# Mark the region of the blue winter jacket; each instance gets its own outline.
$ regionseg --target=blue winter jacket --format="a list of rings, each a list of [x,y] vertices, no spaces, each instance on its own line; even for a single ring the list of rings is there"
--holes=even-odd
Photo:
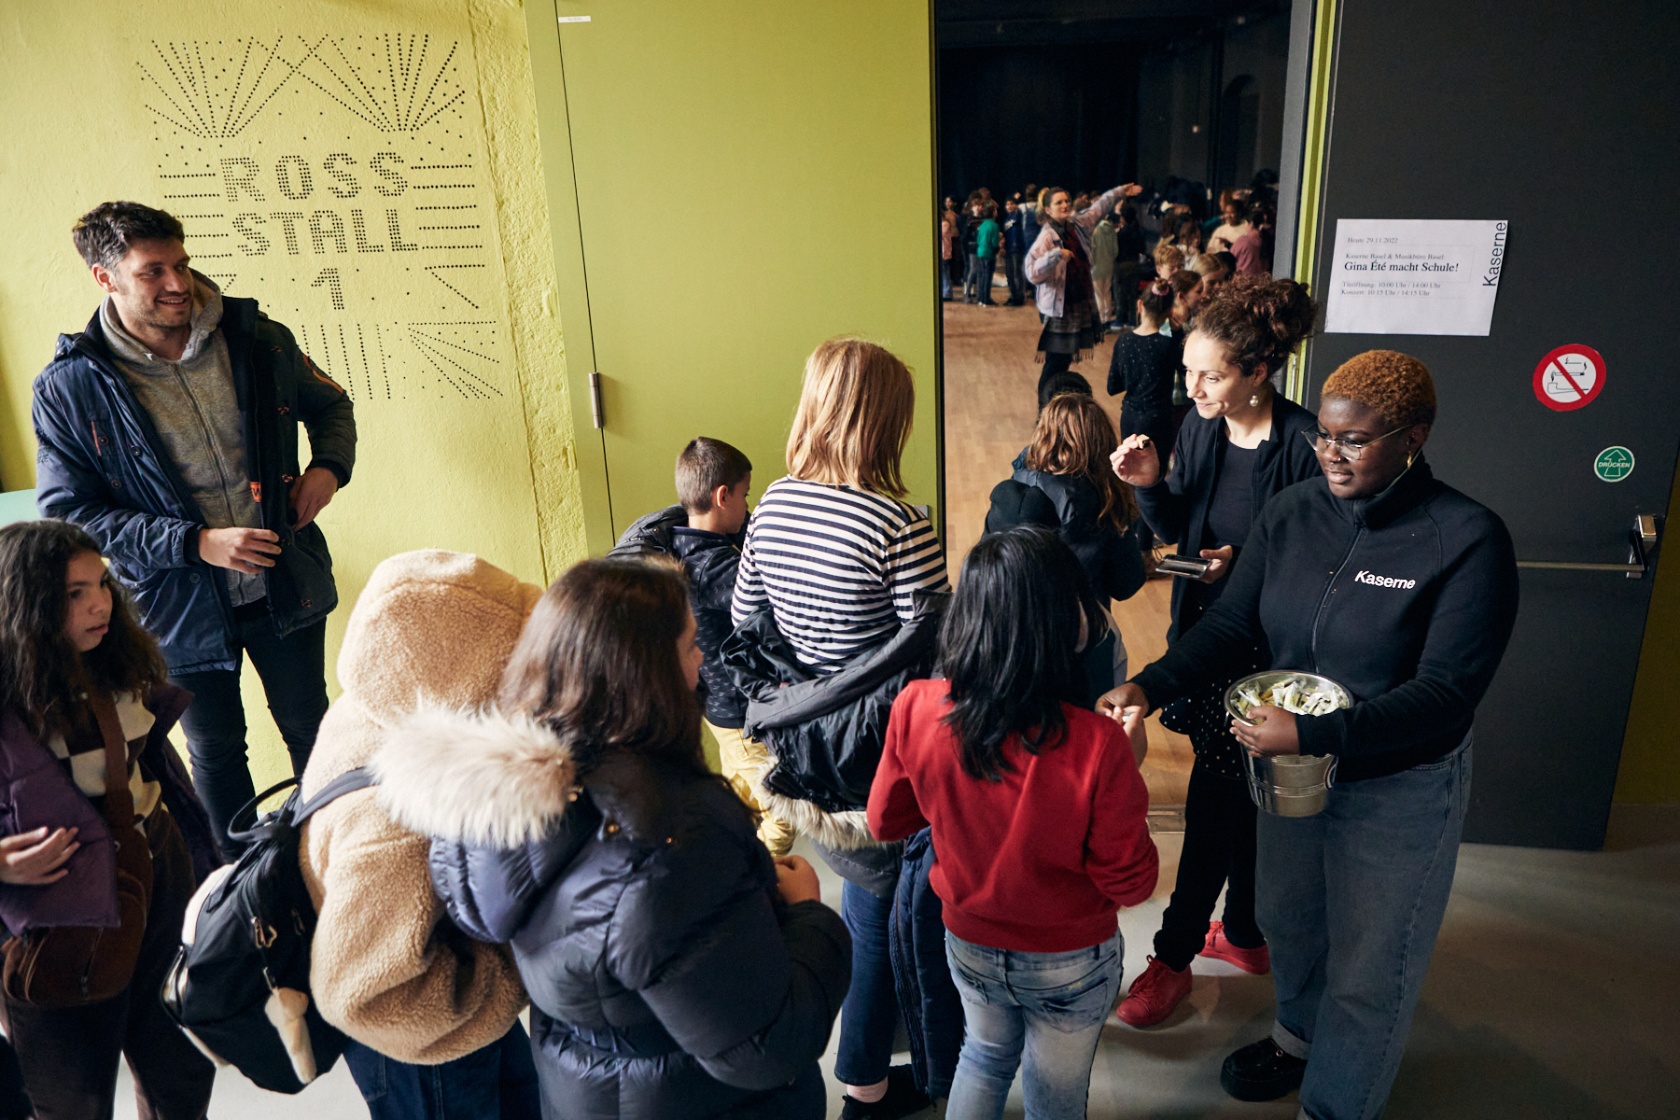
[[[54,359],[34,381],[33,419],[37,440],[37,504],[41,515],[72,521],[91,535],[137,602],[145,628],[157,637],[172,674],[236,669],[232,608],[224,572],[200,560],[197,533],[207,526],[148,415],[135,398],[110,352],[97,311],[83,333],[59,336]],[[277,532],[282,552],[264,577],[270,614],[281,636],[321,620],[338,604],[330,554],[318,523],[294,530],[288,503],[289,486],[298,474],[298,421],[308,428],[314,465],[332,470],[342,487],[349,481],[355,458],[356,436],[352,405],[346,393],[313,365],[285,327],[260,314],[256,300],[224,297],[223,330],[244,427],[247,461],[264,528]]]
[[[898,1000],[910,1046],[912,1070],[918,1087],[933,1098],[949,1098],[963,1038],[964,1024],[963,1005],[947,964],[943,903],[931,886],[929,876],[936,861],[930,828],[924,828],[904,843],[902,872],[897,882],[889,926],[889,949]]]
[[[850,939],[838,915],[817,901],[785,905],[777,893],[775,870],[744,806],[721,781],[620,752],[599,764],[584,778],[580,796],[563,808],[543,803],[544,785],[494,744],[525,741],[521,732],[496,716],[485,716],[472,733],[406,727],[405,755],[438,761],[471,750],[479,756],[449,770],[459,776],[468,764],[484,783],[486,803],[502,797],[515,804],[499,811],[495,828],[538,837],[514,848],[480,846],[465,836],[471,828],[439,818],[416,822],[430,835],[433,885],[460,929],[481,941],[509,942],[532,1004],[532,1034],[546,1115],[575,1120],[712,1120],[718,1118],[820,1120],[826,1109],[818,1064],[850,979]],[[550,775],[569,765],[567,749],[545,733],[542,745],[521,748]],[[459,783],[448,800],[463,799]]]

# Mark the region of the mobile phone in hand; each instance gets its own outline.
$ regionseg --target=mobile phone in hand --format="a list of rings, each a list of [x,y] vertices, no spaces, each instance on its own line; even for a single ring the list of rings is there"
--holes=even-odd
[[[1198,579],[1210,569],[1212,562],[1205,558],[1180,555],[1173,555],[1161,559],[1157,564],[1157,570],[1176,577]]]

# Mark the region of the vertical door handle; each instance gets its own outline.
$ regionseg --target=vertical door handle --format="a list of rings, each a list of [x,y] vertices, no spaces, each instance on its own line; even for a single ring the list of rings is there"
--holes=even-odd
[[[1650,514],[1637,514],[1628,535],[1629,553],[1626,563],[1573,562],[1561,561],[1517,561],[1519,569],[1582,571],[1597,571],[1623,574],[1630,579],[1643,579],[1654,562],[1654,555],[1660,532],[1658,517]]]
[[[604,428],[604,414],[601,391],[601,376],[599,371],[591,371],[588,376],[593,428],[599,430]]]

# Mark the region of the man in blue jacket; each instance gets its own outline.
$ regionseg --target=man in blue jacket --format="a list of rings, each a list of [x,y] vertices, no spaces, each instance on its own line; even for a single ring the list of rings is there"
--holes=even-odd
[[[324,622],[338,601],[328,549],[315,517],[349,479],[355,458],[356,432],[351,401],[302,352],[288,329],[260,314],[255,299],[224,298],[215,284],[190,268],[181,223],[163,211],[132,202],[109,202],[90,210],[73,228],[74,242],[106,297],[83,333],[59,336],[54,358],[34,382],[33,420],[38,442],[38,508],[42,515],[76,522],[97,541],[161,645],[173,678],[195,695],[183,718],[195,780],[225,854],[237,854],[225,826],[254,790],[247,764],[246,725],[239,685],[242,657],[249,654],[298,774],[303,770],[327,704],[324,676]],[[307,470],[298,470],[298,422],[307,428],[313,458]]]

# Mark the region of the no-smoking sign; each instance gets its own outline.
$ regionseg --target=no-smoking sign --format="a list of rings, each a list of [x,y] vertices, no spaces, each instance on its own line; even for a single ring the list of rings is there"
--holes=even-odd
[[[1541,360],[1534,373],[1533,385],[1536,398],[1549,408],[1558,411],[1570,411],[1582,408],[1591,403],[1602,391],[1607,376],[1604,358],[1593,348],[1578,344],[1568,344],[1554,349]]]

